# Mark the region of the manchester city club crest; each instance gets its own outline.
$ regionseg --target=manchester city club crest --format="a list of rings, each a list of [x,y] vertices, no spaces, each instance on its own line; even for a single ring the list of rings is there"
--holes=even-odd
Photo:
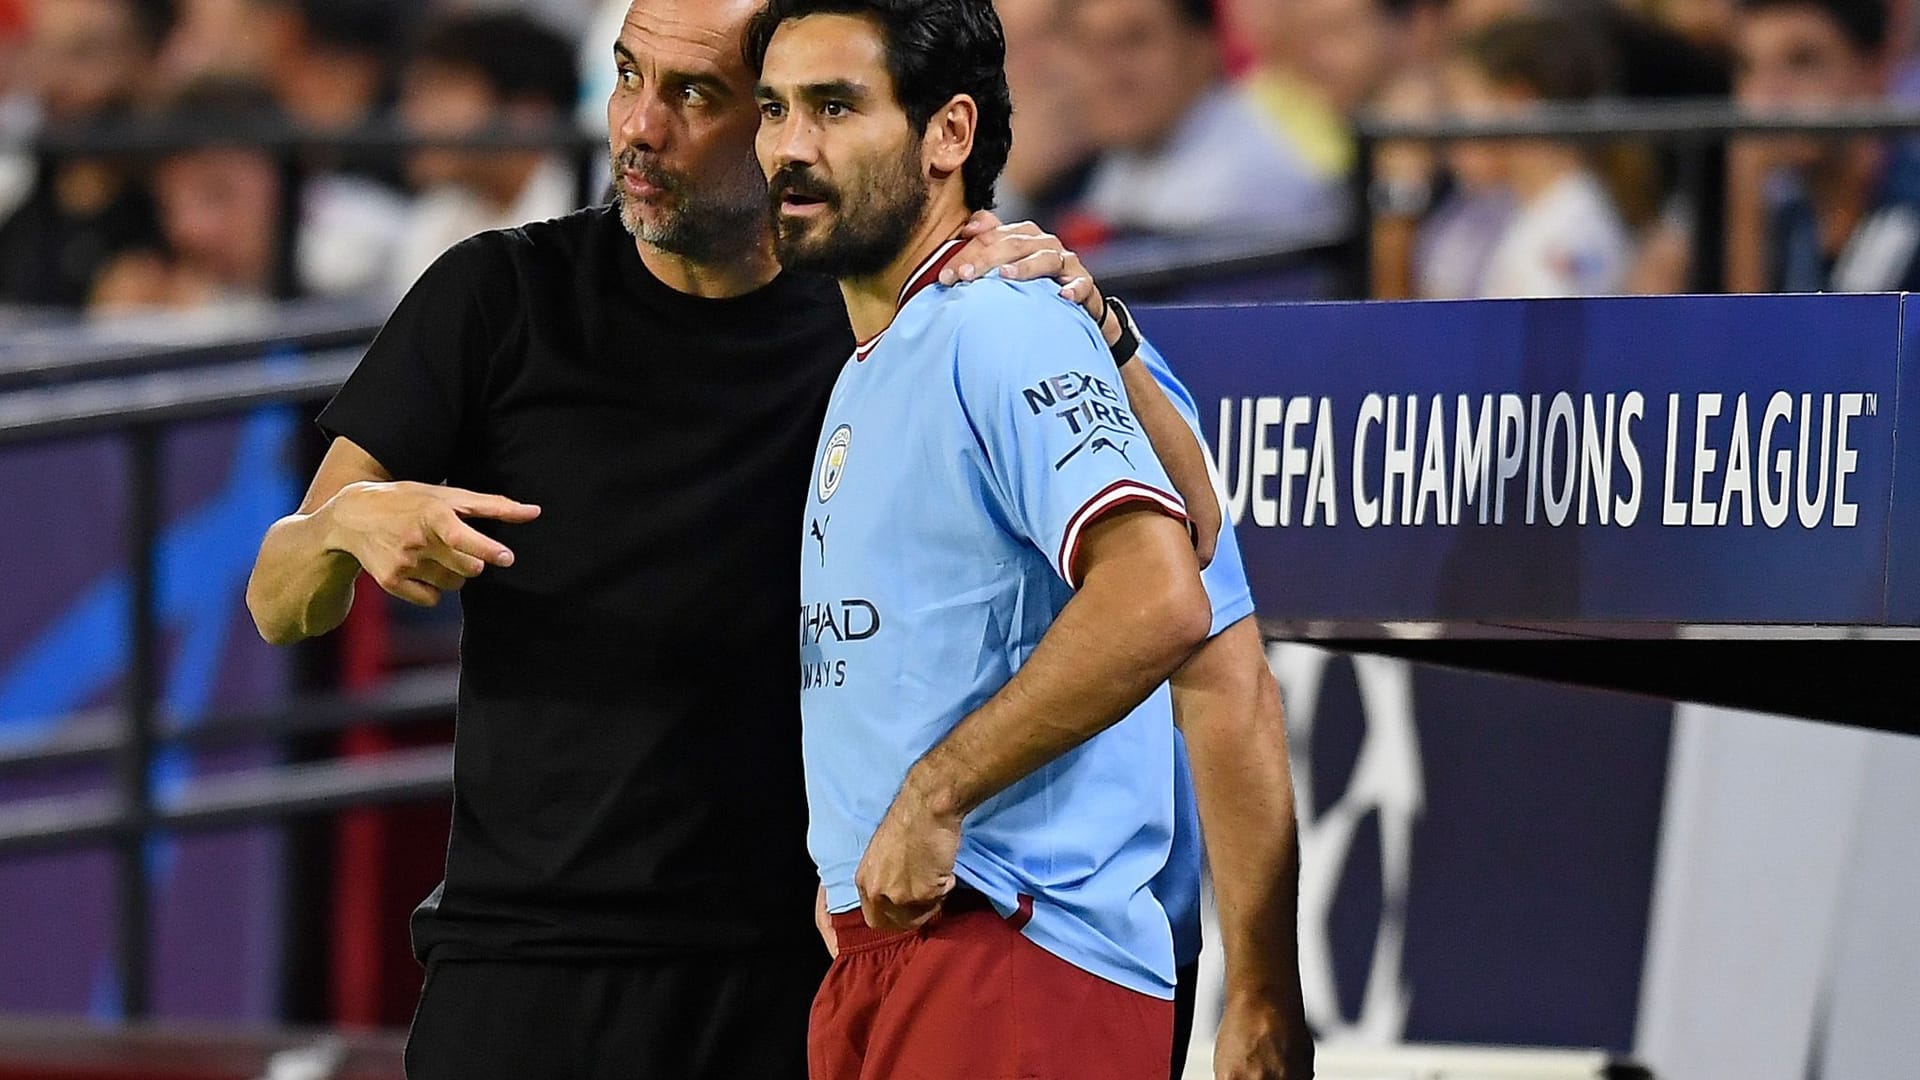
[[[843,474],[851,438],[851,426],[843,424],[833,431],[828,441],[821,463],[817,487],[818,498],[822,502],[828,501],[836,490]]]

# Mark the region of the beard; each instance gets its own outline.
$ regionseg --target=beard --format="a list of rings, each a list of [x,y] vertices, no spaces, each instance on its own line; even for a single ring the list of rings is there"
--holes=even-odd
[[[918,142],[910,141],[901,155],[851,179],[847,191],[819,180],[803,166],[785,166],[768,181],[768,195],[773,215],[775,254],[783,270],[822,274],[842,279],[864,277],[879,273],[899,257],[921,220],[929,200],[928,184],[920,171]],[[782,199],[790,194],[821,200],[827,208],[818,221],[781,214]]]
[[[670,172],[632,147],[612,152],[611,164],[622,226],[638,240],[663,252],[702,262],[729,256],[761,241],[764,184],[756,161],[747,156],[739,168],[708,182],[694,183],[679,174]],[[632,170],[663,193],[649,204],[633,198],[620,182],[621,173]],[[651,219],[645,214],[650,205],[655,212]]]

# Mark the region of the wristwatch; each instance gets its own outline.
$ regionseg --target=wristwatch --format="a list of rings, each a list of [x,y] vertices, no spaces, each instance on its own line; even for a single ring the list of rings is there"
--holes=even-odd
[[[1118,313],[1120,328],[1120,336],[1110,347],[1116,366],[1123,366],[1136,357],[1140,349],[1141,341],[1137,326],[1127,306],[1117,296],[1106,295],[1102,298],[1108,308]]]

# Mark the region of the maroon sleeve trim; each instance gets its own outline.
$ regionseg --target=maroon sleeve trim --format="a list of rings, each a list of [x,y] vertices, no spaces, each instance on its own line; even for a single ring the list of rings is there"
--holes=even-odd
[[[1182,523],[1190,523],[1182,501],[1176,496],[1135,480],[1121,480],[1110,485],[1086,501],[1069,519],[1060,547],[1059,571],[1071,587],[1078,588],[1079,584],[1074,575],[1074,562],[1081,537],[1086,526],[1120,506],[1137,502],[1146,502]]]

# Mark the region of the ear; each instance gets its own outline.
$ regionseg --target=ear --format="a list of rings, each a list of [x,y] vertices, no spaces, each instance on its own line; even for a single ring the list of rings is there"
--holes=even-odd
[[[937,180],[958,173],[970,155],[978,120],[978,107],[970,95],[960,94],[951,99],[929,119],[923,142],[923,161]]]

